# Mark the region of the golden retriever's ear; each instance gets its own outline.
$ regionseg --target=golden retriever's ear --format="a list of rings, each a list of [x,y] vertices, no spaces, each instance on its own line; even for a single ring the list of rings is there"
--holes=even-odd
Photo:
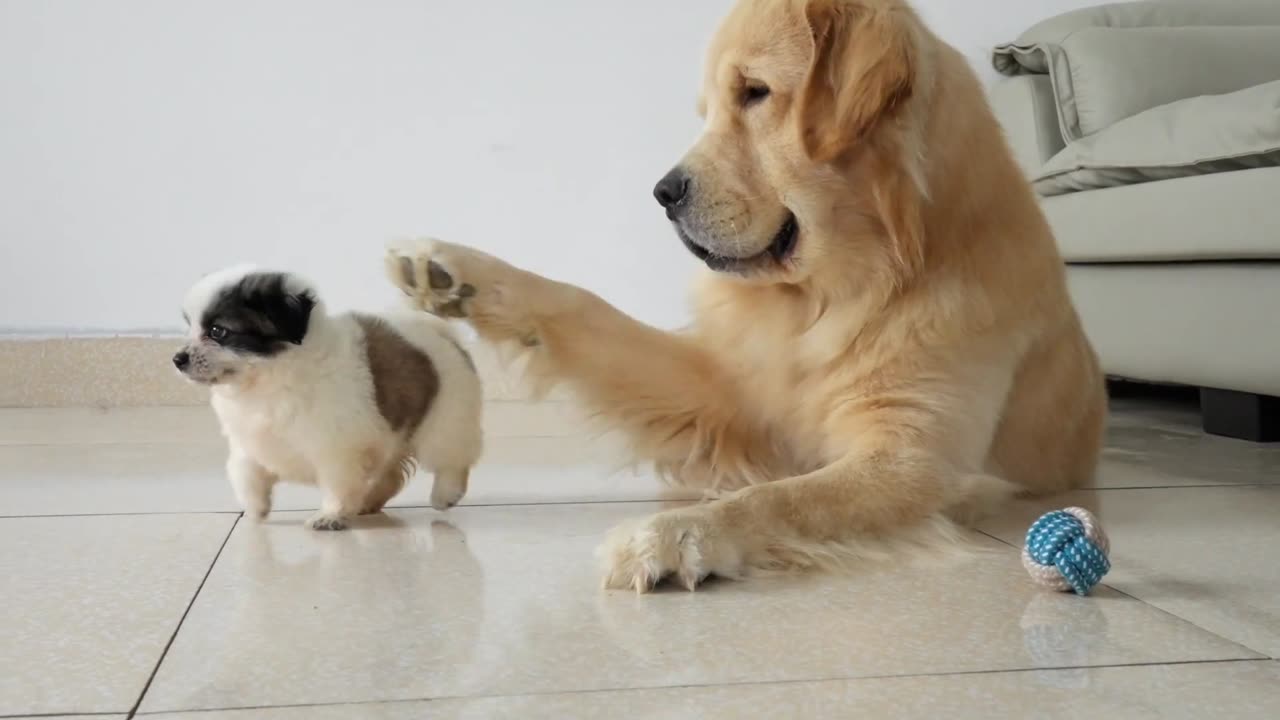
[[[879,119],[911,95],[914,75],[911,35],[905,20],[889,3],[875,3],[874,7],[862,0],[807,0],[804,4],[804,14],[813,38],[814,54],[798,103],[799,124],[804,150],[816,162],[832,162],[847,151],[872,128]]]

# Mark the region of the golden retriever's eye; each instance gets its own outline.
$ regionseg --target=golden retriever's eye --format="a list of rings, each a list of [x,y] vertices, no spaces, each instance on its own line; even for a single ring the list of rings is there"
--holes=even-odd
[[[767,98],[770,94],[770,88],[762,83],[754,82],[748,82],[743,88],[741,95],[741,103],[744,108],[747,108],[757,104]]]

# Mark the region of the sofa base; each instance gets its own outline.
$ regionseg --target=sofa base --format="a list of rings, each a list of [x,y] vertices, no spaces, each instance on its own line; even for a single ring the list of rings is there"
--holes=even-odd
[[[1109,397],[1115,400],[1141,399],[1142,403],[1167,410],[1176,410],[1176,416],[1185,418],[1188,413],[1197,412],[1204,433],[1254,442],[1280,442],[1280,397],[1243,392],[1174,384],[1152,383],[1115,376],[1108,376],[1106,385]]]
[[[1213,388],[1280,397],[1280,333],[1276,333],[1276,308],[1280,308],[1280,261],[1272,262],[1210,263],[1138,263],[1069,265],[1067,271],[1071,292],[1085,329],[1108,375],[1147,382]]]
[[[1235,391],[1203,388],[1199,391],[1203,427],[1206,433],[1256,442],[1280,442],[1280,398]]]

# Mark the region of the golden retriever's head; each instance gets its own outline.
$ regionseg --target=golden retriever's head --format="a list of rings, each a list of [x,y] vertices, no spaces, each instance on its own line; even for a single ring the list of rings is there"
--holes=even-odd
[[[741,0],[718,31],[710,49],[699,110],[706,122],[701,139],[653,191],[687,247],[712,269],[763,282],[799,282],[826,267],[839,266],[845,271],[909,262],[918,254],[918,222],[908,200],[917,194],[896,184],[923,185],[913,159],[914,115],[908,109],[919,84],[919,21],[902,0]]]

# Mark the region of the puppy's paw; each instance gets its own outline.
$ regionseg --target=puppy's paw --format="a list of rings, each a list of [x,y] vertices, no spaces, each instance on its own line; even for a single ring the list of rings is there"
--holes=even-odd
[[[717,523],[712,511],[705,505],[663,512],[642,520],[622,525],[611,531],[597,553],[604,566],[604,587],[608,589],[633,589],[638,593],[650,592],[661,581],[670,577],[691,591],[710,575],[728,578],[740,577],[743,569],[742,555],[737,546]]]
[[[335,515],[322,512],[318,512],[306,521],[306,526],[310,529],[318,531],[341,531],[347,529],[348,526],[345,518]]]
[[[464,247],[432,239],[415,239],[394,242],[388,246],[385,261],[386,274],[392,283],[419,304],[422,309],[444,317],[459,318],[469,317],[473,298],[478,295],[477,278],[472,277],[475,265],[495,259]]]
[[[436,471],[430,499],[432,507],[442,512],[458,504],[466,493],[468,471]]]
[[[462,498],[464,493],[451,489],[442,489],[438,483],[433,488],[430,499],[430,503],[433,508],[439,511],[444,511],[456,506]]]
[[[241,451],[233,451],[227,461],[227,475],[236,498],[244,512],[244,517],[258,522],[263,519],[271,512],[273,487],[278,478]]]

